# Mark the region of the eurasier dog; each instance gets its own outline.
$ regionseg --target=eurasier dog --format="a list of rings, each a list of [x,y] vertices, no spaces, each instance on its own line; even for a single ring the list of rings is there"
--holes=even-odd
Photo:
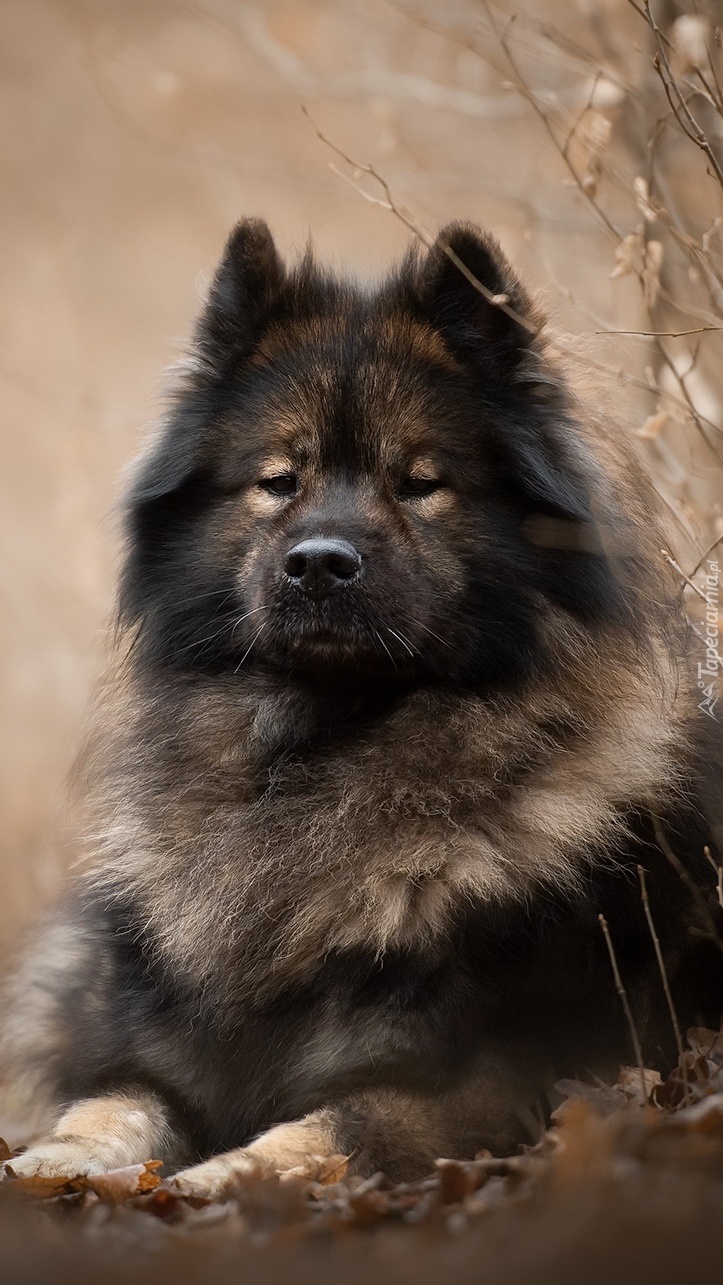
[[[449,226],[426,254],[413,254],[373,293],[329,278],[307,256],[293,272],[283,267],[265,223],[245,221],[231,234],[164,430],[144,459],[127,501],[128,550],[119,603],[124,643],[93,750],[94,854],[16,980],[6,1038],[15,1079],[54,1109],[54,1121],[12,1168],[26,1175],[97,1171],[161,1156],[184,1190],[217,1193],[252,1165],[284,1170],[344,1152],[357,1172],[408,1178],[429,1171],[434,1159],[528,1142],[562,1075],[611,1075],[632,1055],[597,915],[606,914],[647,1060],[670,1057],[669,1019],[635,870],[642,864],[679,1018],[686,1022],[723,995],[704,846],[716,841],[708,791],[717,751],[708,743],[674,578],[669,581],[645,486],[621,439],[597,408],[581,407],[542,333],[542,320],[493,239],[467,226]]]

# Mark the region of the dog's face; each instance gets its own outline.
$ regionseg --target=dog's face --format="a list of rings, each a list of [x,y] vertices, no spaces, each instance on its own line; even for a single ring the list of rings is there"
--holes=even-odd
[[[391,688],[429,681],[493,685],[520,678],[541,661],[540,621],[551,605],[589,621],[612,609],[614,590],[601,553],[591,546],[589,498],[571,438],[565,394],[545,368],[531,305],[494,242],[467,229],[449,228],[424,260],[412,259],[374,296],[326,280],[308,260],[292,275],[285,273],[264,224],[245,223],[232,236],[197,332],[197,362],[176,402],[166,434],[146,464],[131,499],[131,545],[123,593],[125,616],[141,621],[141,640],[157,662],[179,669],[220,671],[241,677],[253,668],[285,672],[324,686],[376,679]],[[482,286],[470,283],[447,252],[449,247]],[[540,526],[564,537],[537,539]]]

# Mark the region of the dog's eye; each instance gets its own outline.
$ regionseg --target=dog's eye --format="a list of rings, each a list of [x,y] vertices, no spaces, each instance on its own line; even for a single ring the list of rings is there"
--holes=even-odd
[[[260,479],[259,485],[268,492],[274,495],[283,496],[294,496],[298,488],[298,479],[293,473],[283,473],[266,478]]]
[[[422,498],[431,494],[443,485],[438,479],[415,475],[410,475],[402,480],[398,488],[398,494],[400,499]]]

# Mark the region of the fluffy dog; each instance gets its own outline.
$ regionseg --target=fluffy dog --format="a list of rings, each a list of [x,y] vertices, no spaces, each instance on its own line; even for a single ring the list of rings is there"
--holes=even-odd
[[[527,1140],[560,1075],[611,1074],[631,1056],[597,916],[606,913],[648,1059],[670,1055],[668,1016],[636,879],[642,863],[681,1021],[719,1004],[723,992],[703,847],[715,842],[715,723],[698,710],[676,585],[668,580],[646,487],[617,429],[574,396],[537,311],[492,237],[456,224],[372,292],[330,279],[308,255],[294,271],[283,266],[265,223],[245,220],[230,236],[163,431],[143,460],[127,502],[127,557],[121,588],[122,657],[105,693],[93,754],[94,852],[16,980],[7,1040],[16,1082],[44,1095],[55,1123],[12,1167],[23,1174],[85,1173],[161,1156],[183,1190],[217,1194],[249,1166],[283,1170],[343,1152],[362,1175],[381,1169],[397,1180],[425,1173],[438,1155],[462,1156]]]

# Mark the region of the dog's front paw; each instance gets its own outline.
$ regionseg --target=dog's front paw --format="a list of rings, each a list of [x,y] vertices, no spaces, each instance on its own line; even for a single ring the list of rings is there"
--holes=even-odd
[[[214,1157],[209,1160],[180,1171],[168,1181],[169,1188],[181,1196],[209,1200],[217,1200],[222,1198],[232,1190],[239,1180],[245,1177],[253,1177],[265,1171],[263,1164],[244,1151]]]
[[[4,1173],[9,1178],[45,1177],[50,1178],[71,1178],[105,1172],[114,1167],[113,1157],[103,1154],[102,1147],[95,1150],[84,1147],[80,1140],[70,1139],[58,1139],[37,1144],[4,1164]]]

